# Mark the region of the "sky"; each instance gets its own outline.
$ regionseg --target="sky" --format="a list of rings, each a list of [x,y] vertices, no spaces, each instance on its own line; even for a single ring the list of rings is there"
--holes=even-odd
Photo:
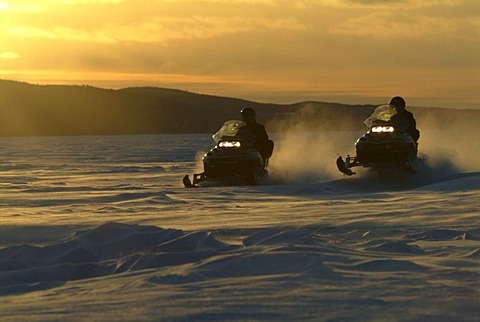
[[[397,95],[404,96],[408,105],[465,108],[480,108],[480,1],[476,0],[148,0],[0,0],[0,79],[10,79],[39,84],[82,84],[114,89],[132,86],[154,86],[180,89],[200,93],[241,98],[262,102],[289,103],[312,100],[356,104],[380,104]]]

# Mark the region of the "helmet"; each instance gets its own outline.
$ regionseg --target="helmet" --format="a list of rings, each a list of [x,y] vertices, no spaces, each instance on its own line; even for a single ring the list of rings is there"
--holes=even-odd
[[[241,113],[242,117],[255,117],[255,110],[249,107],[246,107],[242,109],[240,113]]]
[[[392,105],[398,109],[404,109],[406,105],[406,104],[405,100],[401,97],[399,96],[395,96],[397,97],[393,97],[390,102],[390,105]]]
[[[256,121],[256,115],[255,110],[249,107],[248,107],[241,109],[241,114],[243,121],[247,123],[248,124],[252,123]]]

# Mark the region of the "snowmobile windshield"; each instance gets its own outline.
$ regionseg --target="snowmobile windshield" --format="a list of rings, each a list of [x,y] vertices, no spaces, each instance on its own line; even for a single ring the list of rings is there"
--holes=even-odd
[[[211,138],[217,143],[222,140],[233,140],[233,139],[242,141],[248,145],[252,145],[255,141],[255,137],[253,133],[248,129],[245,122],[240,120],[230,120],[225,122],[218,132],[215,133]]]
[[[377,107],[374,111],[364,122],[365,125],[369,128],[370,128],[375,124],[381,122],[390,122],[392,117],[397,113],[395,108],[391,105],[387,104],[385,105],[381,105]]]

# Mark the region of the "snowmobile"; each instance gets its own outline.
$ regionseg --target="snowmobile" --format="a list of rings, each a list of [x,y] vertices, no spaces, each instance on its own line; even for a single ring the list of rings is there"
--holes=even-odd
[[[368,130],[365,134],[358,139],[355,144],[356,152],[356,156],[352,157],[347,155],[344,161],[341,155],[336,160],[339,171],[349,176],[355,174],[350,168],[359,166],[376,169],[382,175],[393,171],[398,168],[403,169],[406,173],[415,174],[416,172],[413,166],[417,158],[417,144],[414,139],[398,126],[392,117],[396,114],[396,109],[391,105],[380,105],[374,111],[364,122]]]
[[[215,184],[257,184],[260,180],[268,175],[268,159],[271,155],[273,151],[273,141],[269,140],[269,151],[263,158],[260,152],[252,145],[255,141],[255,136],[247,127],[245,122],[240,120],[230,120],[225,122],[219,131],[215,133],[212,137],[216,144],[211,150],[204,155],[202,159],[204,168],[204,172],[193,175],[193,183],[187,174],[183,179],[184,187],[195,187],[202,182],[209,181]]]

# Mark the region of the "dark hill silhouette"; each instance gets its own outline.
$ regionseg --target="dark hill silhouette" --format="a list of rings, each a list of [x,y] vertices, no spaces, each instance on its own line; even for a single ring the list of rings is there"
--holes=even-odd
[[[154,99],[148,96],[126,93],[119,91],[95,88],[88,86],[43,86],[1,81],[0,86],[0,135],[72,135],[95,134],[126,134],[151,133],[198,132],[204,128],[197,123],[187,124],[186,115],[194,119],[201,119],[204,112],[188,104],[180,104],[165,97],[161,97]]]
[[[266,124],[269,131],[279,131],[300,122],[305,130],[363,130],[363,120],[373,111],[374,105],[347,105],[334,103],[304,102],[288,105],[266,104],[239,99],[199,94],[179,90],[150,87],[139,87],[116,90],[82,86],[37,85],[0,79],[0,136],[71,135],[106,135],[129,134],[184,133],[214,133],[225,120],[239,118],[239,110],[247,105],[256,109],[259,121]],[[466,121],[480,119],[480,110],[461,110],[426,108],[411,108],[417,118],[420,128],[422,120],[446,124],[451,120],[453,115]]]

